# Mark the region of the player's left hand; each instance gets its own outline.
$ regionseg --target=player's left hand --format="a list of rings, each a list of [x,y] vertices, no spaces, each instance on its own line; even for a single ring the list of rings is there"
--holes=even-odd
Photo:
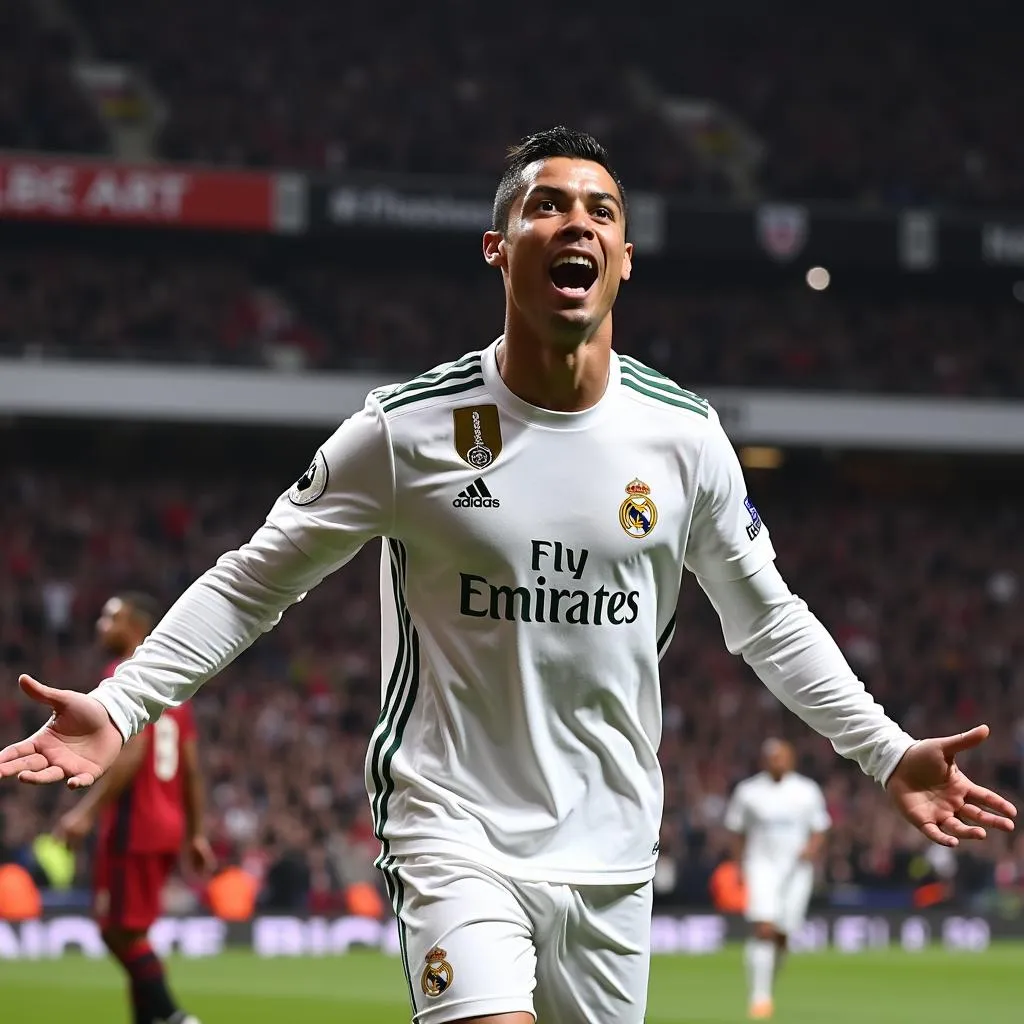
[[[93,828],[94,822],[92,816],[76,808],[62,816],[53,832],[54,837],[65,844],[71,850],[78,850]]]
[[[887,783],[887,790],[900,813],[934,843],[948,847],[957,847],[961,839],[985,839],[987,827],[1006,832],[1013,832],[1016,809],[1013,804],[996,793],[973,783],[955,764],[955,756],[982,743],[989,735],[988,725],[980,725],[969,731],[958,735],[919,741],[909,748]]]
[[[212,873],[216,866],[216,857],[208,840],[203,834],[191,838],[188,844],[187,853],[189,864],[193,871],[202,876]]]

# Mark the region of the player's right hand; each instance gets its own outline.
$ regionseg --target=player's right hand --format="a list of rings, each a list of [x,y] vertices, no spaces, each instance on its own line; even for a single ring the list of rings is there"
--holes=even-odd
[[[95,699],[75,691],[51,688],[26,675],[21,675],[19,680],[22,690],[32,699],[49,707],[54,713],[48,722],[27,739],[0,750],[0,779],[16,775],[21,782],[29,784],[44,784],[66,780],[69,788],[76,789],[92,785],[114,761],[124,744],[121,733],[110,719],[106,709]]]
[[[187,853],[190,866],[195,873],[201,877],[211,875],[217,866],[216,856],[208,839],[203,834],[191,838],[187,846]]]

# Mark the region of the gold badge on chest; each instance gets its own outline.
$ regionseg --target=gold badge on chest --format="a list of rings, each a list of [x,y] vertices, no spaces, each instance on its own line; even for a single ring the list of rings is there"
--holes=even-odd
[[[457,408],[453,409],[455,447],[460,457],[469,465],[478,470],[488,467],[496,460],[502,449],[501,429],[497,406],[492,404]]]

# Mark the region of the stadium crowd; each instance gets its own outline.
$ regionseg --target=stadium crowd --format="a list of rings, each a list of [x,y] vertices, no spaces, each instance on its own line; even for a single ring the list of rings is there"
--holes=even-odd
[[[1024,578],[1017,509],[1012,498],[959,496],[937,504],[927,496],[894,497],[884,503],[808,480],[780,486],[766,479],[762,512],[773,533],[782,572],[830,627],[847,656],[878,697],[911,731],[944,734],[985,719],[997,727],[990,743],[970,758],[970,773],[1020,799],[1024,788],[1024,645],[1019,628]],[[314,593],[194,700],[210,797],[210,831],[222,860],[235,860],[260,879],[263,906],[280,909],[339,909],[343,887],[374,878],[375,851],[362,776],[363,755],[379,710],[377,552],[369,549]],[[246,539],[272,501],[282,481],[243,479],[215,482],[173,476],[156,483],[94,468],[71,473],[25,469],[5,472],[7,499],[0,509],[0,663],[9,682],[22,670],[84,690],[95,684],[104,664],[91,630],[102,601],[120,588],[146,587],[168,603],[224,550]],[[931,849],[887,808],[883,793],[773,701],[744,665],[725,651],[713,612],[691,578],[683,592],[677,637],[663,663],[666,802],[659,887],[694,904],[707,901],[709,875],[727,848],[720,820],[732,785],[754,769],[759,743],[769,733],[795,739],[802,768],[824,784],[834,823],[822,869],[834,898],[855,887],[904,893],[919,882],[960,868],[954,881],[962,898],[1024,887],[1024,835],[950,857]],[[32,838],[51,828],[70,796],[57,787],[37,791],[13,785],[0,791],[0,857],[28,859]],[[0,690],[0,746],[38,724],[37,713],[8,686]]]
[[[668,191],[718,194],[747,181],[762,194],[889,203],[1011,204],[1024,198],[1017,114],[1024,101],[1013,28],[1019,12],[982,20],[951,8],[922,16],[868,4],[841,15],[831,9],[745,10],[741,18],[700,8],[673,11],[667,26],[606,3],[591,4],[586,17],[553,17],[537,0],[517,6],[517,14],[463,0],[418,7],[389,0],[354,11],[323,0],[299,0],[284,7],[270,0],[253,0],[242,8],[223,0],[155,1],[142,6],[126,0],[76,0],[68,5],[99,58],[129,63],[145,72],[169,106],[159,145],[163,157],[223,164],[493,175],[509,142],[547,122],[562,121],[597,133],[617,154],[627,182]],[[100,151],[106,144],[68,79],[69,38],[60,37],[51,59],[37,71],[31,46],[0,62],[0,92],[16,115],[4,134],[9,146]],[[24,0],[15,0],[8,18],[18,38],[43,39]],[[711,110],[692,105],[676,120],[652,98],[658,95],[714,101]],[[759,149],[764,158],[737,175]],[[743,126],[764,144],[748,146],[746,131]],[[38,94],[48,98],[42,105],[25,102]]]
[[[35,20],[29,0],[6,0],[0,8],[0,149],[22,149],[76,153],[102,153],[109,147],[106,133],[89,98],[78,89],[72,77],[70,63],[74,47],[67,35],[42,29]]]
[[[182,255],[153,248],[116,254],[67,248],[9,248],[0,252],[0,355],[178,361],[214,364],[414,372],[486,343],[501,329],[501,283],[490,273],[438,275],[423,271],[277,260],[257,273],[242,262],[215,253]],[[1024,395],[1023,306],[1009,299],[984,301],[904,297],[894,301],[855,293],[815,293],[802,285],[761,289],[737,286],[700,290],[694,285],[672,289],[638,280],[623,289],[616,317],[616,345],[690,386],[758,386],[1018,398]]]

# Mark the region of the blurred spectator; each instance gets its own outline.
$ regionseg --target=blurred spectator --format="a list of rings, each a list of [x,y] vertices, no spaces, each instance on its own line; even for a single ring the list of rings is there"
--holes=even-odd
[[[261,908],[272,913],[301,913],[310,909],[310,897],[315,884],[318,892],[330,891],[330,885],[322,875],[322,850],[308,848],[306,830],[301,826],[289,822],[285,836],[272,847],[272,860],[266,875],[260,901]]]

